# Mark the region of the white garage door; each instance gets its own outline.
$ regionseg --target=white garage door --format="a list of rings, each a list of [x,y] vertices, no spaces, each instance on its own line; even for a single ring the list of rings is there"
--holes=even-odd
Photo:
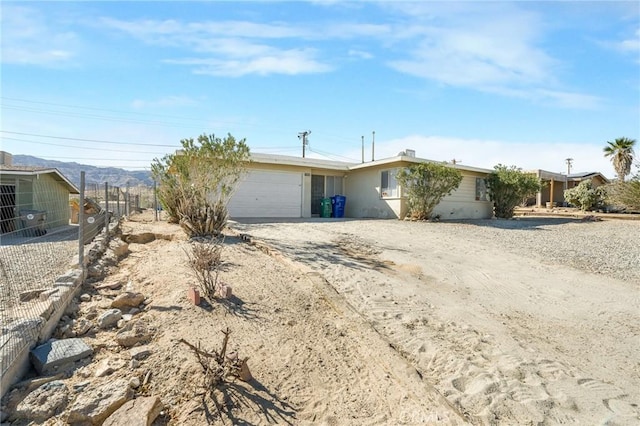
[[[257,171],[253,169],[243,178],[228,205],[230,218],[255,217],[301,217],[302,195],[302,174],[291,172]]]

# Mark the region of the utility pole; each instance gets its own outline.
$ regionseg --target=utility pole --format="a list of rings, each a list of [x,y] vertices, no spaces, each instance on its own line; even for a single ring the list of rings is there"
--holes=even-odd
[[[567,165],[567,174],[568,176],[571,172],[572,165],[573,159],[574,158],[566,158],[565,161]]]
[[[309,130],[301,132],[298,133],[298,138],[302,140],[302,157],[305,158],[305,149],[307,144],[309,143],[307,141],[308,135],[312,132]]]

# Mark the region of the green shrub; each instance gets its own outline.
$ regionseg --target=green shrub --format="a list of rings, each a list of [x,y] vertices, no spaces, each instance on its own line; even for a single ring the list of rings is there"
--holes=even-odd
[[[227,223],[227,211],[226,206],[249,161],[249,148],[244,139],[237,141],[230,134],[224,139],[217,138],[213,135],[202,134],[195,142],[192,138],[181,140],[182,150],[159,159],[154,159],[152,166],[152,174],[158,182],[158,197],[169,216],[169,221],[178,222],[189,237],[218,235]]]
[[[396,178],[402,187],[403,192],[406,196],[410,216],[414,219],[422,220],[429,219],[435,207],[442,199],[453,191],[458,188],[462,180],[462,175],[460,171],[444,164],[424,162],[412,165],[399,171]]]
[[[488,189],[489,198],[493,202],[494,208],[494,215],[498,218],[509,218],[513,217],[513,211],[524,199],[533,196],[540,190],[541,186],[540,180],[533,175],[524,173],[521,169],[514,166],[509,167],[499,164],[494,167],[494,171],[485,179]]]
[[[564,191],[564,197],[567,202],[574,205],[584,211],[602,207],[604,204],[606,196],[606,188],[602,186],[594,188],[590,180],[586,180],[581,182],[575,187]]]

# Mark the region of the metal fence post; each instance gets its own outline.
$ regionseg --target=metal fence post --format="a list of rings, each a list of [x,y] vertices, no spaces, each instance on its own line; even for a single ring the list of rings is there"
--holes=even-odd
[[[105,234],[108,241],[109,233],[109,221],[110,223],[109,216],[109,200],[108,193],[109,195],[108,188],[108,182],[105,182],[105,222]]]
[[[80,179],[80,186],[79,219],[79,225],[78,236],[79,242],[78,253],[79,265],[84,277],[85,270],[84,265],[84,229],[85,213],[84,209],[85,187],[85,172],[81,170]]]

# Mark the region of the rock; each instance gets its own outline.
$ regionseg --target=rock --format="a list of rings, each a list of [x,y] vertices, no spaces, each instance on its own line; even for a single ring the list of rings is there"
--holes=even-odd
[[[117,379],[119,380],[108,381],[96,386],[91,385],[78,395],[68,410],[69,415],[67,421],[70,424],[78,423],[83,424],[100,424],[125,403],[132,398],[133,392],[126,379]],[[123,424],[130,424],[126,420]]]
[[[80,336],[84,335],[90,331],[93,327],[93,323],[85,318],[82,318],[78,320],[73,322],[73,331],[76,336]]]
[[[104,422],[102,426],[117,426],[121,425],[134,426],[150,426],[159,415],[163,408],[161,401],[157,396],[144,397],[129,401],[123,405]]]
[[[68,402],[69,390],[66,385],[61,381],[57,380],[43,384],[27,395],[17,406],[12,416],[13,420],[20,419],[25,419],[37,422],[41,422],[61,413],[65,408]]]
[[[99,286],[96,286],[95,289],[98,290],[108,289],[111,290],[116,290],[122,287],[123,283],[119,281],[114,281],[116,282],[111,282],[105,283]]]
[[[145,299],[145,297],[143,294],[135,292],[128,292],[128,291],[120,294],[112,301],[111,306],[113,308],[136,307],[140,305]]]
[[[41,294],[40,292],[39,299],[42,301],[44,301],[50,298],[61,290],[57,287],[42,292]]]
[[[83,302],[87,302],[91,301],[91,296],[88,294],[85,293],[80,296],[80,300]]]
[[[118,309],[109,309],[101,314],[97,319],[97,323],[99,328],[106,329],[115,326],[122,316],[122,312]]]
[[[84,358],[90,356],[93,352],[92,348],[87,345],[82,339],[76,338],[71,339],[57,340],[51,340],[46,343],[35,348],[30,351],[31,360],[38,373],[42,375],[55,371],[57,368]]]
[[[122,319],[123,320],[126,322],[132,321],[131,320],[133,316],[130,314],[123,314]]]
[[[25,302],[29,301],[33,299],[39,298],[40,294],[46,291],[48,289],[36,289],[32,290],[24,291],[19,294],[19,298],[20,302]]]
[[[117,327],[118,329],[122,329],[126,324],[126,321],[124,319],[120,319],[117,323]]]
[[[141,312],[142,311],[138,308],[132,308],[129,312],[130,316],[131,314],[132,316],[137,314]]]
[[[87,274],[89,278],[96,278],[101,277],[103,276],[105,272],[103,266],[100,264],[96,264],[94,265],[90,265],[87,269]]]
[[[92,382],[86,381],[82,381],[84,382],[80,382],[73,385],[73,389],[76,393],[84,391],[90,384]]]
[[[142,344],[147,342],[152,338],[152,333],[145,322],[141,320],[138,320],[127,323],[125,327],[116,334],[115,339],[121,346],[128,347],[132,347],[138,344]]]
[[[94,375],[96,377],[103,377],[111,374],[115,371],[122,368],[125,364],[124,360],[117,359],[111,359],[107,358],[99,362],[96,368]]]
[[[140,380],[139,378],[134,376],[129,381],[129,386],[133,388],[134,389],[138,388],[141,384]]]
[[[136,359],[132,359],[130,362],[130,367],[131,369],[135,369],[139,367],[141,362]]]
[[[137,346],[130,349],[129,352],[131,356],[132,359],[140,360],[145,358],[151,355],[152,351],[148,345],[144,345],[142,346]]]
[[[125,256],[129,253],[128,244],[125,242],[121,240],[117,239],[112,239],[110,243],[110,248],[113,252],[114,256],[118,259],[119,259]]]
[[[228,299],[232,297],[232,287],[229,285],[225,283],[221,283],[216,292],[219,298]]]

